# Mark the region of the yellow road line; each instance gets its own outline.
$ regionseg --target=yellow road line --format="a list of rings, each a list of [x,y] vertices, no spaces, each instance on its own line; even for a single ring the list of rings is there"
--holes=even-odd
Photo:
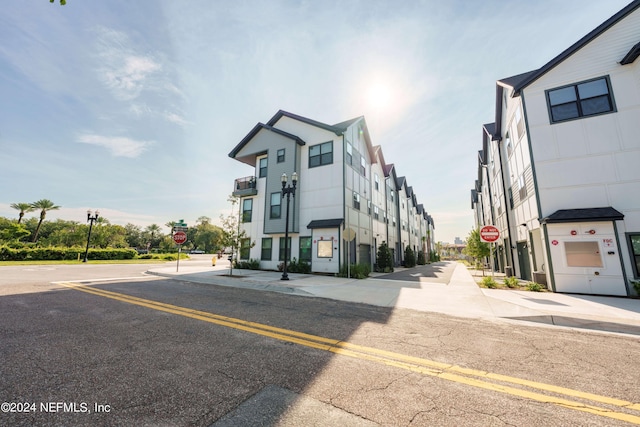
[[[633,410],[640,410],[640,404],[557,386],[484,371],[476,370],[364,346],[253,322],[140,298],[69,282],[58,282],[59,285],[99,296],[212,323],[264,336],[342,355],[379,363],[476,387],[490,390],[590,413],[640,425],[640,416],[615,411],[561,398],[485,381],[473,377],[503,382],[553,393]]]

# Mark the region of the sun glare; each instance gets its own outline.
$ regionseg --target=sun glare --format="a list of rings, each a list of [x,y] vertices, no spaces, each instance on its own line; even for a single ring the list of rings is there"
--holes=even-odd
[[[380,110],[389,108],[389,106],[392,100],[391,90],[386,84],[380,83],[376,83],[369,88],[367,93],[367,97],[369,105],[376,109]]]

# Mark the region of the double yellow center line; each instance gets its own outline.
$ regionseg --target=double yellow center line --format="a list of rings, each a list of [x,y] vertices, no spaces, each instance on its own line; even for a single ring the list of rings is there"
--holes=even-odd
[[[342,355],[378,363],[475,387],[563,407],[640,425],[640,416],[632,413],[640,410],[640,404],[627,401],[509,376],[472,369],[359,345],[337,340],[220,315],[126,295],[71,282],[58,282],[57,284],[76,290],[103,297],[211,323],[243,331]],[[595,406],[599,404],[609,405],[609,408]],[[623,408],[628,412],[618,412]],[[537,391],[549,393],[544,394]]]

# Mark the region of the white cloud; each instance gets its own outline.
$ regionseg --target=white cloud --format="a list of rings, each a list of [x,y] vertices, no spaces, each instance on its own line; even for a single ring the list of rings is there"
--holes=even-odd
[[[162,70],[162,65],[155,60],[151,55],[145,55],[137,52],[131,47],[128,36],[124,33],[105,28],[100,28],[98,40],[98,55],[100,59],[99,77],[116,98],[122,100],[132,100],[138,97],[143,90],[149,86],[149,79],[156,73]]]
[[[124,137],[109,137],[92,134],[83,134],[78,136],[78,142],[83,143],[100,146],[108,149],[114,157],[126,157],[133,158],[137,157],[145,151],[150,146],[156,142],[152,141],[138,141]]]
[[[186,121],[185,118],[175,113],[166,112],[164,115],[164,118],[169,121],[178,125],[183,126],[187,125],[189,122]]]

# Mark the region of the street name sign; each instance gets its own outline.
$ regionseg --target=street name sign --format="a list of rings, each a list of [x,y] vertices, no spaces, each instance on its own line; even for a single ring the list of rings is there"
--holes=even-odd
[[[489,225],[483,226],[480,230],[480,237],[481,241],[488,243],[494,242],[498,240],[500,236],[500,232],[496,227]]]

